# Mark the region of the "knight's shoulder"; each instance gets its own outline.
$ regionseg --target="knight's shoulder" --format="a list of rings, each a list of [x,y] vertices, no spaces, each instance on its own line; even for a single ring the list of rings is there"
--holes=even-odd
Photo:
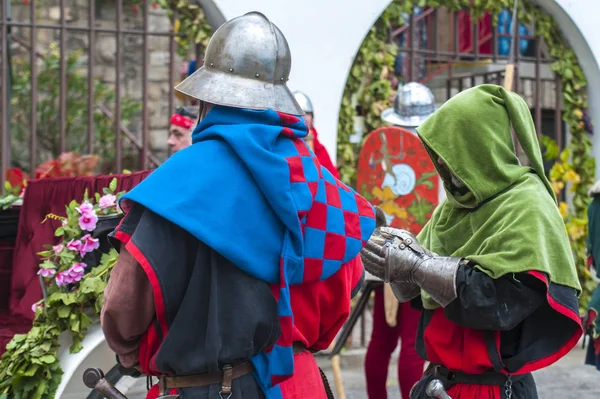
[[[520,213],[548,214],[550,210],[553,214],[558,212],[558,208],[554,198],[550,195],[543,181],[536,174],[530,173],[525,175],[517,182],[507,190],[500,194],[489,204],[496,208],[510,208],[513,212]]]

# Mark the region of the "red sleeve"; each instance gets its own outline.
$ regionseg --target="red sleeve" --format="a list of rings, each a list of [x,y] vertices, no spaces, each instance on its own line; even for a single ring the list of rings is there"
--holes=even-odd
[[[301,342],[310,349],[319,350],[327,349],[349,316],[352,290],[359,284],[362,279],[364,269],[359,254],[353,260],[343,265],[338,272],[325,280],[290,287],[292,308],[294,315],[294,322],[293,341]]]

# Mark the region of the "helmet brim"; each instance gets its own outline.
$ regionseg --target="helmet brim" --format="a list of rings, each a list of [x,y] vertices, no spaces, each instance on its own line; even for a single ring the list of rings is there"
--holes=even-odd
[[[394,108],[390,108],[383,111],[381,115],[381,119],[390,124],[397,126],[414,128],[417,127],[433,114],[433,112],[425,115],[414,116],[408,117],[404,117],[394,112]]]
[[[304,112],[287,86],[283,83],[275,84],[224,73],[215,69],[203,66],[174,88],[176,90],[190,97],[210,103],[230,107],[260,110],[270,109],[284,113],[302,116]]]

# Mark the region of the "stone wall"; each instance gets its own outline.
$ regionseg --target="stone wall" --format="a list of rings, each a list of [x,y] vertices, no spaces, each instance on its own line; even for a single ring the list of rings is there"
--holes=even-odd
[[[149,143],[151,151],[161,158],[166,157],[168,122],[173,110],[168,109],[169,86],[177,82],[180,78],[181,59],[176,56],[173,74],[169,77],[169,37],[148,36],[148,80],[142,83],[142,35],[123,34],[121,45],[122,60],[120,81],[122,97],[142,102],[142,88],[145,83],[148,93],[148,115]],[[112,0],[67,0],[66,18],[68,26],[89,27],[89,1],[95,1],[96,28],[116,28],[116,2]],[[112,33],[96,33],[93,51],[94,75],[114,88],[116,81],[116,35]],[[82,50],[81,63],[81,73],[87,74],[89,43],[88,31],[68,31],[67,36],[67,52]],[[44,0],[36,2],[43,5],[38,8],[36,18],[38,24],[60,24],[60,10],[58,1]],[[148,32],[168,32],[170,27],[166,11],[159,8],[150,8]],[[123,30],[143,30],[142,12],[125,5],[121,25]],[[38,29],[37,38],[37,50],[44,53],[51,42],[60,42],[60,29]],[[14,4],[12,11],[13,21],[30,21],[29,6],[24,4]],[[141,136],[141,112],[127,127],[137,135]],[[29,42],[30,29],[20,28],[12,32]],[[27,49],[15,44],[12,55],[28,57]],[[176,98],[173,106],[183,105]],[[107,104],[108,108],[114,111],[114,104]]]

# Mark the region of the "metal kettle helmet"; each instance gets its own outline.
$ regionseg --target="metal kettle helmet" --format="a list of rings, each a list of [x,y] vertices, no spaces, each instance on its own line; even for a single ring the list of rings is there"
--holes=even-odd
[[[310,113],[314,116],[314,111],[312,103],[309,97],[304,93],[300,91],[295,91],[293,93],[296,100],[304,112],[305,113]]]
[[[413,128],[418,126],[422,123],[435,112],[435,100],[431,90],[421,83],[416,82],[412,82],[404,85],[399,89],[394,100],[393,108],[387,109],[382,112],[381,118],[387,122],[397,126]]]
[[[217,29],[208,43],[203,66],[177,86],[176,90],[193,98],[214,104],[232,107],[261,110],[268,109],[296,115],[303,115],[303,111],[286,84],[291,70],[291,53],[286,39],[281,31],[262,14],[258,12],[251,12],[227,22]]]

